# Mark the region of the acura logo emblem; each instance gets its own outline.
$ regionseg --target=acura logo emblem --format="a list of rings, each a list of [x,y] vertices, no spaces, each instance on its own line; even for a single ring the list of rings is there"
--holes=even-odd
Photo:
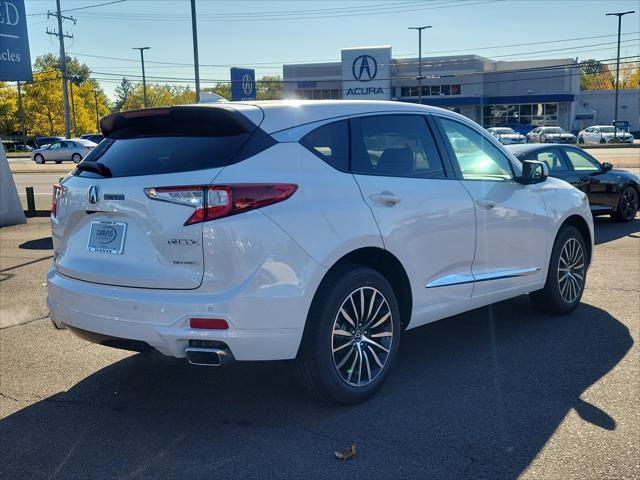
[[[248,96],[252,94],[253,90],[253,78],[248,74],[244,74],[242,78],[242,89],[244,94]]]
[[[368,55],[359,55],[354,61],[352,65],[352,69],[353,77],[357,80],[362,82],[366,82],[371,80],[375,78],[377,74],[377,62],[372,56]]]
[[[98,187],[94,185],[92,185],[89,190],[88,199],[91,204],[95,204],[97,203],[99,198]]]

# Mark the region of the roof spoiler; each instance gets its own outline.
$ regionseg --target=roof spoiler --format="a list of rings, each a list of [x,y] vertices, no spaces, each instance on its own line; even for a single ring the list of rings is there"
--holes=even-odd
[[[253,131],[258,127],[246,117],[236,110],[219,103],[215,105],[198,105],[149,108],[119,112],[103,117],[100,121],[101,132],[105,137],[117,139],[160,136],[226,136]]]

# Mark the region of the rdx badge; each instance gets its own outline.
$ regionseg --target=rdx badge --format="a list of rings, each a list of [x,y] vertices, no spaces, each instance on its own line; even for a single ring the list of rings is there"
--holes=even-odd
[[[194,245],[198,243],[198,240],[194,239],[169,239],[167,244],[174,245]]]

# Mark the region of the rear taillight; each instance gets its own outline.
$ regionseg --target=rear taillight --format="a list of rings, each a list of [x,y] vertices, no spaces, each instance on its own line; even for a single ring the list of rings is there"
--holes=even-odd
[[[183,186],[146,188],[145,193],[151,199],[194,207],[195,211],[186,221],[184,225],[190,225],[234,215],[277,203],[287,199],[297,190],[297,185],[291,184],[235,184],[231,185]]]
[[[65,187],[59,184],[53,184],[53,190],[51,208],[51,216],[56,218],[57,212],[58,202],[63,196],[65,192]]]

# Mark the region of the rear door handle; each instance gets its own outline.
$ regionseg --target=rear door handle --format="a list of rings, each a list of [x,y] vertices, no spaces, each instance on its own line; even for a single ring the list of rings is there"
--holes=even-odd
[[[476,204],[481,207],[488,209],[492,209],[496,206],[496,202],[491,200],[486,200],[478,199],[480,200],[476,200]]]
[[[389,206],[393,206],[401,202],[401,198],[392,194],[391,192],[385,191],[378,194],[372,194],[368,197],[374,202],[382,205]]]

